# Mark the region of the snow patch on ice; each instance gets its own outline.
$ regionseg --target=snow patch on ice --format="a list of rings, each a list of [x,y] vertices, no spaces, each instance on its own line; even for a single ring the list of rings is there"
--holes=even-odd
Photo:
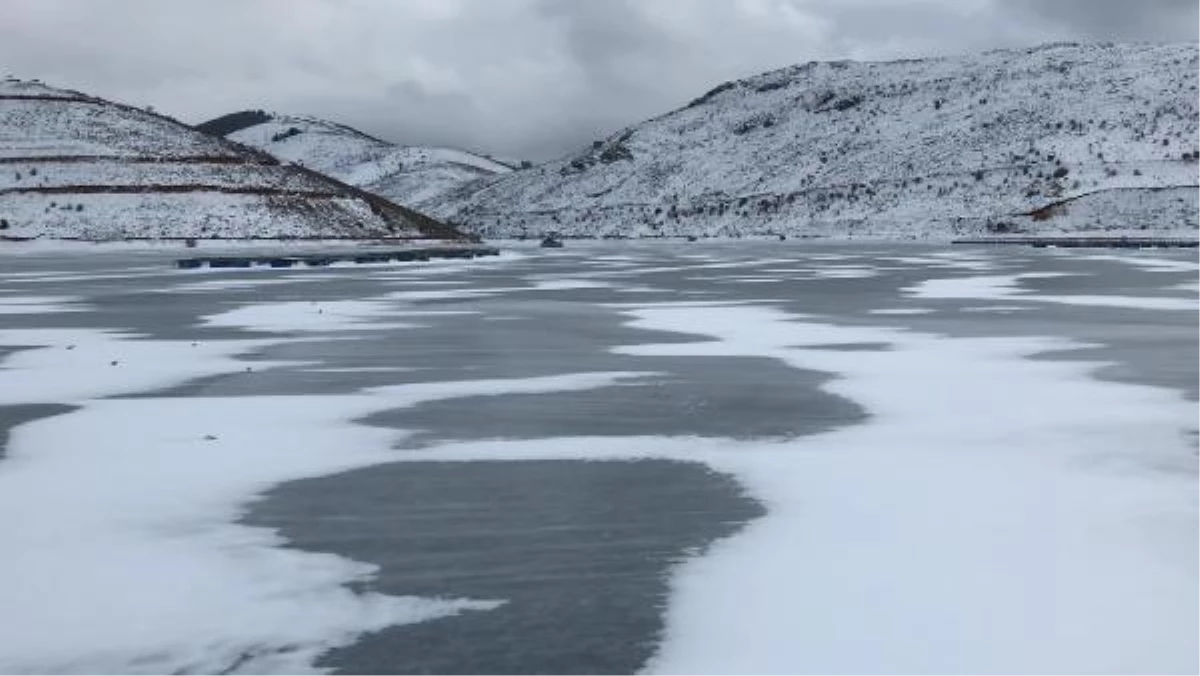
[[[928,256],[883,256],[881,260],[899,263],[910,266],[926,268],[963,269],[973,271],[990,271],[995,269],[999,266],[986,258],[977,258],[967,254],[963,254],[956,256],[948,256],[935,253]]]
[[[18,296],[16,297],[0,297],[0,315],[9,314],[33,314],[75,312],[83,309],[77,304],[81,299],[77,297],[63,296]]]
[[[1033,309],[1027,306],[1005,305],[992,305],[990,306],[984,306],[966,307],[961,309],[962,312],[967,312],[988,313],[992,312],[999,313],[1010,313],[1015,312],[1028,311]]]
[[[584,289],[602,289],[614,287],[611,283],[596,280],[573,278],[558,278],[554,279],[547,279],[533,280],[534,289],[541,291],[550,291]]]
[[[283,285],[320,281],[324,281],[319,277],[298,275],[284,278],[256,277],[208,280],[176,285],[161,291],[165,293],[206,293],[224,291],[235,291],[258,288],[262,286]]]
[[[879,270],[859,267],[829,267],[827,268],[819,268],[812,270],[812,275],[817,278],[832,279],[852,279],[867,278],[879,276]]]
[[[438,383],[377,388],[353,395],[96,399],[241,368],[237,356],[269,341],[207,341],[196,345],[131,339],[128,335],[94,330],[0,331],[0,344],[48,345],[7,357],[0,403],[61,401],[81,404],[80,410],[18,426],[11,434],[7,457],[0,465],[0,510],[23,518],[0,520],[0,624],[6,632],[0,651],[0,672],[310,672],[316,656],[372,630],[490,607],[502,602],[394,597],[348,589],[347,582],[369,580],[375,568],[331,555],[284,549],[272,531],[233,524],[247,500],[279,482],[346,470],[395,459],[392,446],[404,433],[353,423],[372,413],[438,399],[578,390],[615,385],[642,373],[585,373],[525,379]],[[91,373],[93,358],[102,353],[134,367]]]
[[[138,339],[134,334],[98,329],[0,329],[0,346],[32,348],[20,350],[0,360],[0,405],[34,403],[73,403],[92,398],[141,392],[204,376],[242,371],[246,365],[231,356],[279,342],[259,340],[234,340],[186,342]],[[259,361],[254,364],[260,368],[277,364]]]
[[[945,299],[1015,300],[1085,306],[1122,308],[1134,309],[1192,311],[1200,309],[1200,301],[1183,298],[1104,295],[1065,295],[1040,293],[1020,288],[1020,281],[1026,279],[1071,276],[1064,273],[1025,273],[1021,274],[986,276],[926,280],[902,290],[915,298]]]
[[[1138,255],[1092,254],[1078,257],[1085,260],[1109,261],[1118,262],[1148,271],[1161,272],[1191,272],[1200,270],[1200,262],[1193,260],[1174,260],[1158,257],[1153,257]]]
[[[339,300],[335,301],[294,301],[271,303],[256,303],[205,317],[203,321],[207,326],[232,327],[251,330],[282,333],[372,330],[411,328],[414,324],[378,321],[382,318],[396,315],[399,309],[394,305],[376,300]]]
[[[1191,672],[1197,669],[1196,483],[1194,451],[1186,436],[1196,425],[1193,405],[1169,390],[1093,380],[1087,376],[1098,364],[1027,359],[1034,354],[1080,346],[1058,339],[949,338],[891,329],[814,324],[765,307],[672,305],[631,310],[636,328],[704,335],[702,342],[623,347],[619,353],[652,356],[748,356],[777,358],[793,367],[837,373],[826,389],[867,407],[871,423],[781,444],[696,445],[697,458],[738,476],[768,508],[768,516],[681,567],[674,578],[665,641],[647,671],[673,673]],[[889,350],[844,352],[818,345],[887,343]]]
[[[530,289],[521,287],[489,287],[485,288],[457,289],[423,290],[401,291],[389,293],[387,297],[394,300],[407,301],[432,301],[485,298],[515,291],[525,291]]]
[[[935,310],[926,308],[889,308],[885,309],[877,309],[869,310],[867,314],[880,315],[919,315],[930,314],[936,312]]]
[[[679,566],[673,575],[664,642],[645,670],[650,673],[786,673],[1193,672],[1197,666],[1197,528],[1193,405],[1170,390],[1095,380],[1089,374],[1101,364],[1028,358],[1085,345],[1052,338],[952,338],[897,329],[816,324],[769,307],[748,304],[675,302],[625,308],[636,328],[696,335],[698,342],[620,347],[620,354],[676,357],[743,356],[776,358],[794,368],[837,374],[825,389],[863,405],[872,416],[867,424],[785,442],[745,442],[687,437],[577,438],[456,443],[406,453],[401,461],[453,461],[563,459],[616,460],[653,457],[704,463],[738,478],[769,509],[766,517]],[[844,352],[836,345],[886,344],[887,350]]]
[[[335,368],[337,367],[304,368],[305,372],[310,373],[392,373],[411,372],[421,369],[418,367],[388,367],[381,366],[377,367],[349,367]]]

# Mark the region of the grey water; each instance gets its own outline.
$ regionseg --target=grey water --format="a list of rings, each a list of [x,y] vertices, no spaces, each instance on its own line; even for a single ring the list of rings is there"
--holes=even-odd
[[[786,439],[870,422],[868,411],[823,389],[837,374],[798,370],[762,357],[636,357],[613,352],[618,346],[698,340],[696,336],[631,327],[621,309],[632,304],[695,302],[763,303],[828,323],[893,327],[946,336],[1058,336],[1089,345],[1036,358],[1098,361],[1096,377],[1173,389],[1197,399],[1197,313],[1003,300],[913,298],[901,290],[928,279],[1051,272],[1065,276],[1032,278],[1024,286],[1039,293],[1195,299],[1194,252],[1172,251],[1126,254],[1119,261],[1083,251],[892,245],[814,245],[797,241],[708,244],[664,243],[570,244],[563,250],[519,249],[501,260],[449,265],[411,264],[302,270],[176,271],[167,252],[30,255],[0,254],[0,298],[75,296],[82,312],[0,314],[0,328],[115,328],[155,339],[198,341],[265,334],[203,325],[203,317],[251,304],[302,301],[316,304],[409,291],[447,291],[406,303],[420,314],[408,328],[290,335],[295,340],[265,348],[252,359],[293,364],[201,378],[170,388],[127,396],[174,397],[349,393],[376,386],[611,371],[653,373],[615,386],[583,391],[440,400],[376,414],[365,423],[409,432],[397,452],[461,441],[523,441],[557,437],[700,437],[742,439]],[[499,609],[387,629],[323,656],[318,665],[339,673],[622,673],[636,671],[652,656],[661,637],[672,566],[736,532],[765,509],[731,479],[695,462],[639,461],[401,462],[276,486],[248,507],[244,523],[277,529],[291,547],[336,554],[380,567],[365,589],[397,594],[505,600]],[[61,406],[0,406],[0,472],[7,432],[23,423],[66,411]],[[887,345],[862,344],[848,349],[887,350]],[[210,282],[244,282],[238,287],[197,285]],[[880,309],[914,311],[910,314],[875,314]]]

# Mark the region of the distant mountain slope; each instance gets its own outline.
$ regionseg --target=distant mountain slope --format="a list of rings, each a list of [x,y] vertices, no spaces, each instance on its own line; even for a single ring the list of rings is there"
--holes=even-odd
[[[876,63],[836,62],[799,65],[719,86],[683,108],[629,128],[564,159],[504,177],[468,185],[424,207],[484,236],[515,236],[556,230],[568,236],[730,235],[780,233],[799,236],[916,238],[1023,231],[1044,232],[1091,230],[1194,230],[1197,226],[1197,45],[1060,45],[996,51],[971,56]]]
[[[79,93],[47,87],[37,81],[0,80],[0,239],[71,238],[102,240],[130,238],[247,238],[325,237],[330,238],[461,238],[462,234],[437,221],[307,169],[283,165],[265,153],[206,135],[164,116]]]
[[[397,146],[346,126],[315,118],[266,114],[261,111],[243,111],[223,116],[197,126],[199,130],[221,134],[234,141],[260,149],[286,161],[298,163],[399,203],[416,208],[467,182],[509,173],[514,167],[482,156],[454,149],[416,146]]]

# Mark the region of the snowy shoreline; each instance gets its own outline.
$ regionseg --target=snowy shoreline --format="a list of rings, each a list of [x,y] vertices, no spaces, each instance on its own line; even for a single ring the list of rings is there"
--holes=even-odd
[[[0,255],[30,253],[77,252],[137,252],[141,251],[182,253],[202,251],[258,251],[269,250],[302,251],[335,248],[353,249],[378,247],[423,249],[456,246],[467,248],[477,245],[447,240],[319,239],[194,239],[195,246],[187,246],[185,237],[154,240],[93,241],[50,239],[14,240],[0,241]]]

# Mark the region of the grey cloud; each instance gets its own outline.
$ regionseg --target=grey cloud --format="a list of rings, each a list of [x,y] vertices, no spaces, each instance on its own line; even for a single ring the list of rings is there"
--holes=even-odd
[[[878,59],[962,52],[1056,40],[1196,40],[1196,3],[1183,0],[623,0],[104,0],[5,0],[0,3],[0,70],[142,105],[151,104],[186,121],[198,121],[233,110],[253,108],[326,116],[398,142],[458,145],[509,156],[538,159],[562,154],[632,123],[680,105],[720,82],[807,60],[837,58]]]
[[[1028,20],[1049,22],[1072,33],[1078,39],[1093,40],[1170,41],[1193,41],[1197,39],[1197,27],[1200,14],[1198,3],[1193,0],[1015,0],[1012,4],[1013,9]]]

